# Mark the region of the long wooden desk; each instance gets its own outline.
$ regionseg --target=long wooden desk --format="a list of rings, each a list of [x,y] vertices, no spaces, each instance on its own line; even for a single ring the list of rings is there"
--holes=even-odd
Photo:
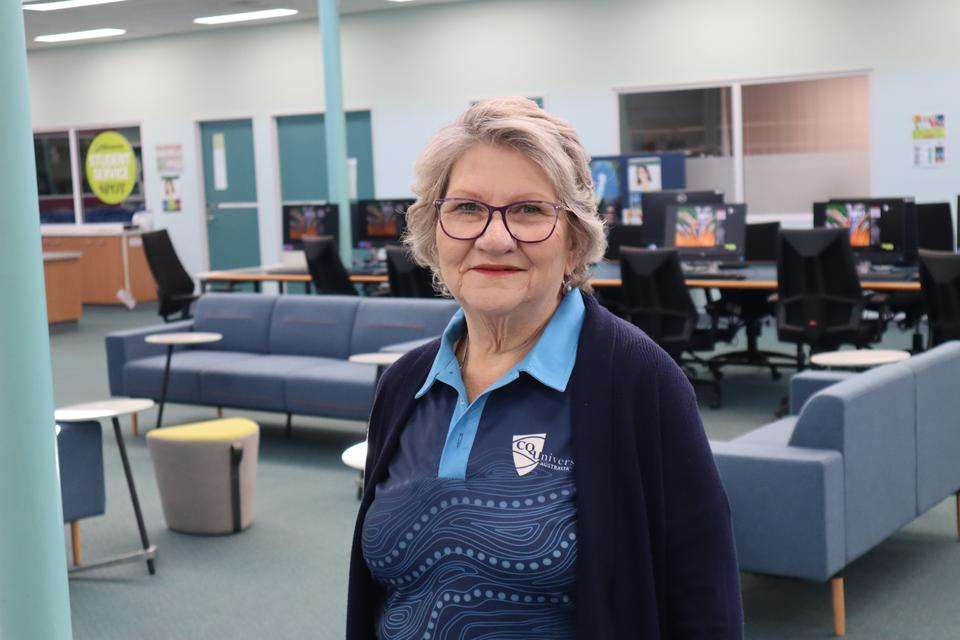
[[[209,284],[224,283],[232,286],[241,283],[253,283],[257,291],[263,282],[278,282],[283,292],[283,284],[292,282],[310,284],[311,278],[305,269],[280,265],[263,265],[244,269],[204,272],[197,274],[202,291],[207,291]],[[717,289],[777,291],[776,267],[771,264],[756,264],[746,268],[720,273],[730,273],[730,278],[699,278],[693,273],[687,275],[686,285],[691,288],[713,288]],[[912,279],[894,280],[870,280],[869,276],[865,276],[861,283],[864,289],[881,292],[920,292],[920,282]],[[597,288],[621,286],[619,264],[606,262],[594,265],[590,284]],[[351,281],[358,284],[379,284],[388,282],[386,274],[350,273]]]

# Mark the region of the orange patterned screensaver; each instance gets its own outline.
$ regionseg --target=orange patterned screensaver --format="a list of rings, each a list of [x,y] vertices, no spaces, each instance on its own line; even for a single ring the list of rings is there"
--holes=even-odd
[[[675,242],[675,247],[713,247],[717,245],[717,231],[719,222],[726,213],[723,209],[717,209],[711,206],[682,206],[677,208],[677,216]]]
[[[879,215],[879,209],[875,212],[869,210],[865,203],[851,203],[837,204],[831,203],[826,206],[826,226],[834,228],[848,228],[850,232],[849,238],[851,247],[871,247],[872,225],[873,214]]]
[[[383,237],[387,238],[396,237],[399,232],[397,215],[403,212],[394,210],[392,207],[380,206],[373,204],[368,204],[365,208],[364,217],[367,233],[370,237]]]

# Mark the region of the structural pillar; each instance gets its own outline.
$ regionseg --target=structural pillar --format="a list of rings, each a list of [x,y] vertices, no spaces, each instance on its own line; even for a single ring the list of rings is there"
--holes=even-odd
[[[318,0],[324,73],[326,158],[328,177],[328,199],[339,206],[339,229],[341,258],[348,269],[352,266],[352,237],[348,175],[345,111],[343,105],[340,45],[339,12],[337,0]]]
[[[0,312],[0,638],[38,638],[64,640],[72,639],[62,505],[57,466],[51,364],[45,298],[36,177],[30,113],[23,14],[21,2],[0,2],[0,114],[0,148],[5,158],[0,176],[0,193],[4,194],[0,211],[0,291],[4,292]]]

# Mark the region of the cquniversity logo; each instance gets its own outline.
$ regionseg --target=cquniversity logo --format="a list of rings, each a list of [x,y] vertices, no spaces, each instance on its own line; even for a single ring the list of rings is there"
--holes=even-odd
[[[538,434],[514,435],[512,449],[513,459],[518,475],[523,476],[535,470],[539,464],[542,451],[545,443],[546,433]]]

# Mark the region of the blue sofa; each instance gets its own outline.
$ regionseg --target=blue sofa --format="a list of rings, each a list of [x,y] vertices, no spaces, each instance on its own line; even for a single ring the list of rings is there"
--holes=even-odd
[[[417,344],[440,334],[457,308],[453,300],[246,294],[206,294],[196,303],[194,319],[109,334],[106,340],[110,391],[113,396],[160,398],[165,348],[143,341],[150,334],[179,331],[210,331],[223,334],[221,342],[173,352],[167,400],[171,402],[280,412],[292,414],[363,420],[368,418],[374,390],[375,366],[348,362],[350,354],[374,352],[403,343]]]
[[[791,415],[728,442],[710,442],[730,502],[739,564],[743,571],[832,582],[835,630],[841,636],[845,630],[842,569],[960,488],[960,396],[954,387],[960,376],[960,343],[951,342],[899,363],[856,374],[818,371],[800,373],[791,381]]]

